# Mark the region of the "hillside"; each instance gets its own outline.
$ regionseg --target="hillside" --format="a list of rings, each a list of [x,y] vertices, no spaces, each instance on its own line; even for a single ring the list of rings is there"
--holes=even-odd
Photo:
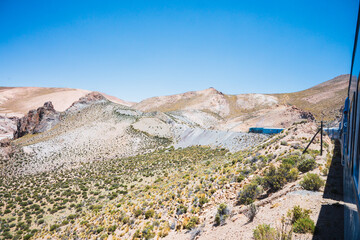
[[[237,117],[241,117],[241,121],[245,123],[247,119],[253,119],[256,117],[261,117],[261,121],[252,121],[248,124],[243,125],[258,126],[267,126],[263,124],[268,121],[274,121],[274,114],[276,111],[279,119],[286,119],[285,114],[279,114],[285,106],[285,112],[290,110],[289,105],[298,107],[306,112],[312,112],[318,121],[323,117],[324,120],[335,120],[339,115],[339,111],[345,100],[347,91],[349,75],[340,75],[340,76],[318,85],[303,91],[293,93],[281,94],[250,94],[228,95],[211,88],[205,90],[188,92],[181,94],[166,96],[155,97],[144,100],[132,106],[138,110],[147,111],[160,111],[164,112],[194,110],[200,110],[218,115],[226,121],[235,122]],[[275,121],[274,124],[267,127],[288,127],[288,125],[281,124],[281,121]],[[246,127],[239,127],[239,129],[246,129]],[[272,117],[265,117],[267,115]]]
[[[323,207],[338,209],[342,202],[334,200],[339,192],[334,184],[327,184],[327,193],[333,198],[326,198],[323,185],[336,154],[333,142],[324,135],[324,153],[319,157],[320,140],[318,135],[306,154],[301,153],[318,128],[311,113],[290,105],[292,101],[308,101],[319,103],[331,97],[339,91],[324,91],[329,87],[337,86],[340,93],[344,86],[344,78],[339,78],[299,93],[276,95],[252,94],[226,95],[212,88],[201,91],[148,99],[132,106],[127,106],[110,101],[109,97],[97,92],[88,93],[76,90],[32,89],[3,89],[4,111],[20,112],[26,105],[25,98],[34,103],[50,96],[57,101],[62,92],[72,97],[79,93],[79,100],[57,107],[48,99],[20,118],[0,116],[0,134],[16,138],[0,140],[0,234],[3,239],[193,239],[244,239],[256,238],[256,231],[265,231],[269,239],[290,239],[284,235],[290,235],[298,239],[327,239],[324,235],[339,237],[337,230],[328,229],[328,223],[321,219]],[[275,135],[246,133],[247,129],[254,126],[284,127],[284,131]]]
[[[14,152],[10,162],[6,168],[0,168],[0,172],[12,172],[16,175],[24,175],[50,171],[59,168],[75,168],[85,162],[90,162],[118,157],[126,157],[155,150],[173,144],[176,148],[197,145],[205,145],[215,147],[224,147],[232,151],[238,151],[250,146],[255,145],[266,139],[266,135],[237,132],[231,132],[207,129],[188,118],[174,114],[154,113],[146,113],[109,101],[99,93],[94,92],[88,94],[72,104],[66,111],[58,112],[53,109],[50,102],[45,103],[43,107],[34,110],[22,118],[14,135],[17,139],[12,142],[21,150]],[[20,159],[22,164],[17,164]]]
[[[79,89],[59,88],[52,88],[30,87],[0,87],[0,115],[14,116],[21,117],[29,111],[35,109],[44,104],[44,102],[51,101],[57,111],[63,111],[67,109],[71,104],[80,98],[91,92],[91,91]],[[113,102],[127,106],[134,104],[109,95],[103,94],[106,98]]]
[[[284,103],[294,105],[306,111],[310,111],[318,120],[324,119],[326,121],[333,120],[341,116],[340,110],[344,103],[346,98],[350,74],[344,74],[346,75],[341,75],[330,80],[303,91],[295,92],[296,93],[281,94],[273,95],[278,98],[280,103]]]
[[[325,136],[326,147],[323,157],[318,156],[319,142],[318,137],[307,155],[300,154],[316,130],[316,125],[310,122],[295,125],[256,146],[236,152],[231,153],[224,149],[195,146],[182,149],[175,149],[169,145],[152,152],[129,157],[105,157],[110,153],[103,152],[105,158],[100,161],[89,162],[70,169],[61,165],[51,171],[35,172],[19,177],[17,169],[24,169],[28,160],[19,157],[15,162],[5,162],[0,183],[1,204],[0,209],[4,214],[0,219],[3,229],[9,229],[2,234],[7,238],[11,236],[38,239],[61,239],[65,238],[96,239],[154,239],[158,238],[173,239],[217,239],[221,235],[225,239],[250,239],[253,235],[253,230],[261,224],[268,224],[272,231],[280,232],[282,218],[297,205],[304,209],[310,210],[309,218],[316,222],[322,206],[328,206],[337,202],[323,198],[321,191],[305,191],[301,182],[309,171],[325,180],[331,161],[333,146],[330,140]],[[311,238],[312,234],[290,233],[291,221],[286,219],[285,233],[295,235],[297,239]],[[251,221],[247,216],[252,202],[258,212]],[[328,228],[319,224],[320,230]],[[18,139],[24,144],[27,139]]]

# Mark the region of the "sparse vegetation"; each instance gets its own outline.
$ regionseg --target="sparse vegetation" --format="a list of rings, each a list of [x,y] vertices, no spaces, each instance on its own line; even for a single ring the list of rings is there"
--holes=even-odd
[[[218,226],[224,224],[226,219],[227,218],[229,214],[229,210],[226,204],[225,203],[221,203],[218,208],[217,212],[215,216],[215,225]]]
[[[253,203],[257,197],[261,194],[263,190],[262,187],[255,182],[252,182],[244,187],[243,190],[240,191],[237,198],[238,204],[243,204],[247,205]]]
[[[307,173],[304,177],[300,184],[304,189],[312,191],[317,191],[324,185],[324,181],[322,180],[318,174],[311,173]]]
[[[168,148],[161,148],[155,151],[130,157],[107,159],[80,165],[70,170],[65,169],[18,177],[13,175],[0,178],[0,224],[5,231],[0,233],[8,238],[40,238],[44,236],[56,236],[60,238],[88,238],[105,239],[112,235],[120,238],[133,239],[148,239],[165,237],[172,231],[189,231],[192,237],[200,234],[204,226],[210,222],[216,225],[229,224],[230,207],[234,204],[247,205],[244,213],[250,221],[259,219],[255,201],[283,188],[288,182],[297,181],[299,173],[298,168],[306,158],[291,148],[291,139],[287,146],[280,146],[276,153],[272,152],[286,136],[285,132],[271,138],[266,142],[252,149],[231,153],[224,149],[197,146],[180,149]],[[254,231],[254,239],[278,239],[278,236],[287,236],[289,232],[273,228],[268,225],[260,225]],[[310,232],[312,228],[309,220],[303,216],[301,221],[295,221],[291,224],[296,232]],[[217,212],[213,218],[205,220],[201,214],[210,209]],[[316,152],[310,149],[308,154],[312,159]],[[233,206],[240,209],[244,206]],[[302,183],[306,181],[306,175]]]
[[[254,205],[253,203],[249,205],[247,211],[246,210],[245,215],[248,219],[250,223],[251,222],[253,221],[255,217],[258,212],[258,210],[255,204]]]
[[[294,208],[293,209],[288,211],[288,214],[287,214],[290,219],[290,220],[293,225],[293,231],[297,233],[313,233],[315,228],[314,222],[310,219],[310,215],[311,211],[307,209],[303,209],[299,206],[294,206]]]
[[[304,173],[314,169],[316,166],[316,164],[315,159],[311,158],[310,159],[306,159],[301,162],[298,166],[298,169],[302,172]]]
[[[261,224],[256,227],[253,232],[253,236],[255,240],[275,240],[277,236],[276,230],[269,225],[267,224]]]

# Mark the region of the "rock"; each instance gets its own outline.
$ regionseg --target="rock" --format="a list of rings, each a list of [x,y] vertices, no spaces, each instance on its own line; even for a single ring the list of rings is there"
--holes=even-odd
[[[299,111],[300,113],[300,117],[303,119],[305,119],[313,121],[315,120],[315,118],[311,112],[303,111],[302,109],[295,107],[297,106],[292,106],[292,110]]]
[[[14,117],[12,117],[0,116],[0,140],[5,139],[12,139],[14,135],[15,131],[16,132],[19,119],[20,118]]]
[[[65,111],[68,112],[72,112],[80,110],[85,107],[90,105],[94,103],[100,102],[104,102],[108,101],[103,95],[98,92],[93,92],[89,93],[83,97],[82,97],[77,101],[76,101]]]
[[[19,138],[27,134],[32,134],[44,132],[51,129],[53,127],[60,121],[60,113],[55,110],[51,102],[46,102],[43,107],[39,107],[38,109],[34,110],[30,110],[29,113],[20,119],[19,120],[17,125],[17,129],[14,134],[14,139]]]

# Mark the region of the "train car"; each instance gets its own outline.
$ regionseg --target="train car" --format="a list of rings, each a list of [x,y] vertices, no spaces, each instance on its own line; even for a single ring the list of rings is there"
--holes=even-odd
[[[252,127],[250,128],[249,129],[249,133],[259,133],[272,135],[270,134],[276,134],[281,132],[285,129],[283,128],[270,128],[256,127]]]
[[[359,34],[359,12],[358,17],[354,45],[348,91],[348,96],[345,102],[343,114],[340,126],[340,135],[342,160],[344,175],[343,183],[344,191],[344,239],[360,239],[359,203],[360,189],[359,173],[360,163],[360,141],[359,136],[360,108],[359,85],[360,63],[360,45],[358,44]]]

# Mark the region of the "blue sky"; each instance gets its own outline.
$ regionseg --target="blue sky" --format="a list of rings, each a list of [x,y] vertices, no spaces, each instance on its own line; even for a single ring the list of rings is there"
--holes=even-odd
[[[349,73],[358,5],[355,0],[301,1],[246,1],[176,0],[158,1],[154,0],[102,1],[35,0],[31,1],[1,0],[0,5],[0,86],[67,87],[101,91],[128,101],[138,101],[153,96],[174,94],[213,87],[227,94],[250,93],[276,93],[302,90],[332,78],[340,74]]]

